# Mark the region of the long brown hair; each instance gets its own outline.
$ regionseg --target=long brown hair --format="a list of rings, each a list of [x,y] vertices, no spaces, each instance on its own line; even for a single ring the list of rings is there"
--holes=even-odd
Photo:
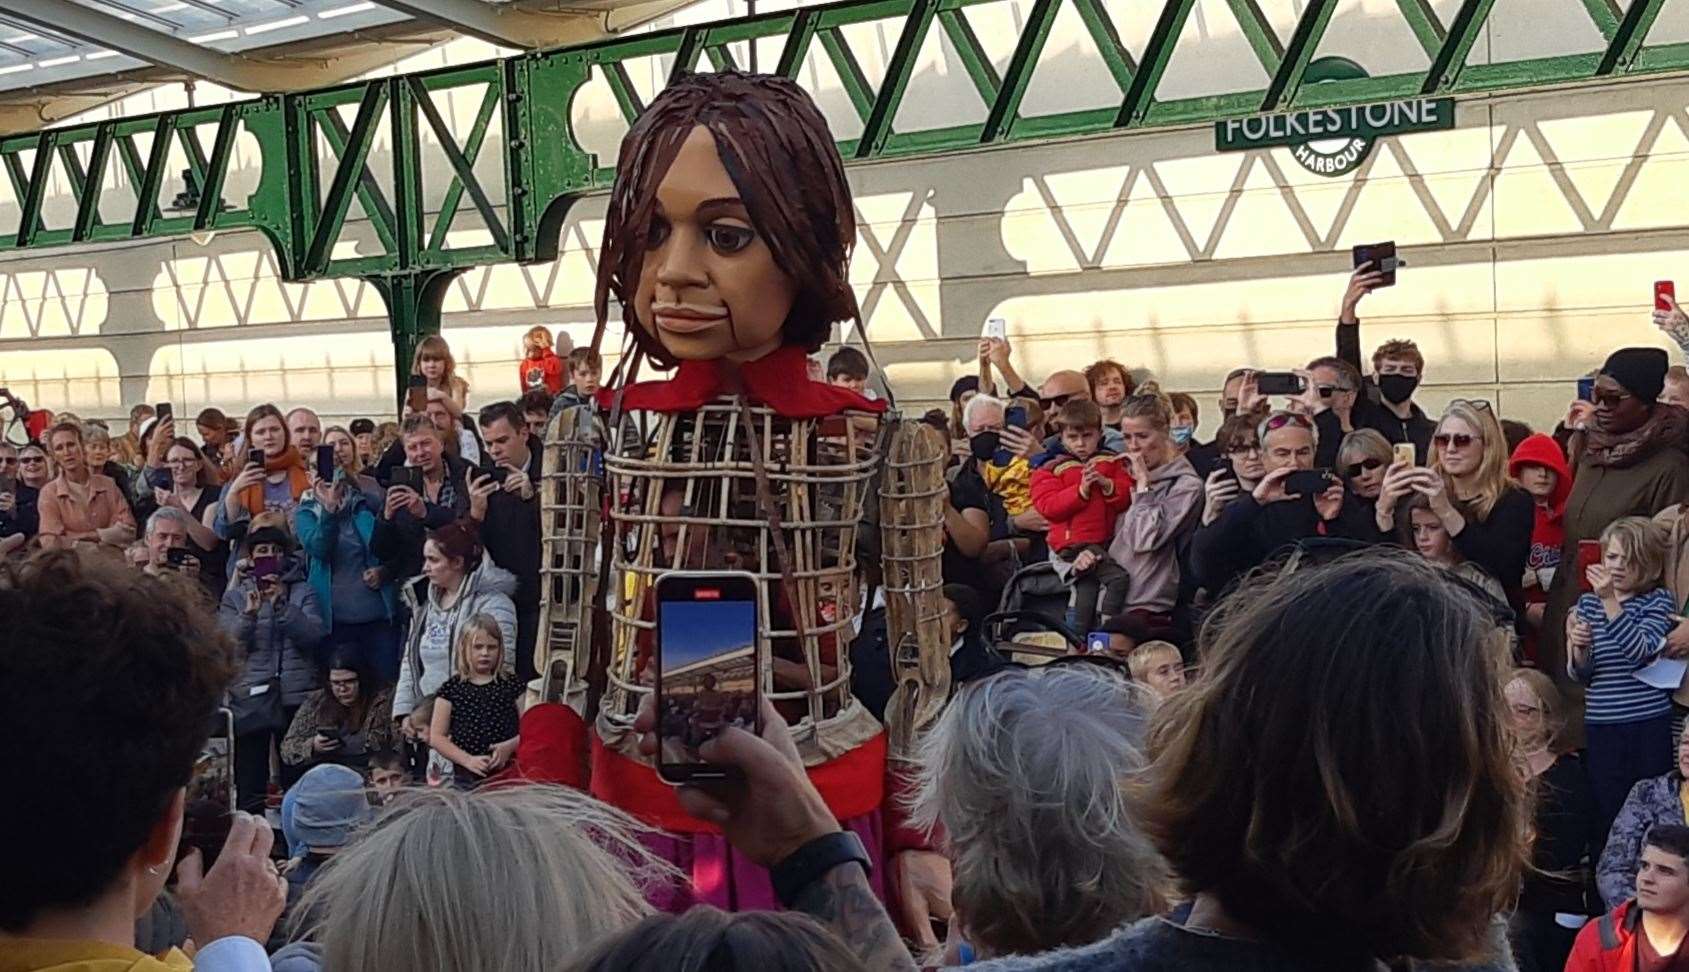
[[[658,364],[673,364],[673,358],[638,319],[633,299],[642,271],[658,187],[692,129],[701,125],[711,133],[724,168],[741,194],[752,224],[769,247],[775,262],[797,285],[799,291],[784,327],[783,340],[814,354],[830,335],[833,322],[860,321],[860,311],[846,271],[855,236],[854,211],[843,165],[824,117],[804,89],[785,77],[725,71],[684,75],[662,91],[624,136],[605,222],[594,304],[598,322],[592,346],[597,346],[607,322],[611,295],[620,303],[627,329],[641,349]]]
[[[1457,418],[1479,433],[1483,441],[1483,451],[1477,475],[1479,492],[1467,499],[1455,495],[1453,479],[1442,468],[1441,448],[1432,443],[1429,466],[1442,474],[1450,499],[1460,499],[1475,512],[1480,520],[1487,518],[1513,482],[1509,474],[1509,451],[1504,433],[1492,409],[1478,406],[1464,400],[1455,400],[1448,405],[1437,425],[1438,432],[1449,418]]]
[[[1225,600],[1201,631],[1204,675],[1160,706],[1149,736],[1150,768],[1132,788],[1139,819],[1189,893],[1213,894],[1231,917],[1272,941],[1323,956],[1467,961],[1487,950],[1493,917],[1512,906],[1527,859],[1528,799],[1514,764],[1503,688],[1504,660],[1490,648],[1493,625],[1472,594],[1444,574],[1406,554],[1380,550],[1290,572],[1265,573]]]

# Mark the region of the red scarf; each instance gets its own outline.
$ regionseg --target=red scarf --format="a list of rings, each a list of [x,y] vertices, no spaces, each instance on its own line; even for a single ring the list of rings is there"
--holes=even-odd
[[[800,347],[785,344],[764,357],[738,366],[738,376],[751,403],[766,406],[781,416],[797,419],[818,418],[852,410],[880,413],[886,410],[887,402],[868,399],[850,389],[808,379],[808,358]],[[724,374],[724,359],[705,361],[685,360],[669,378],[626,386],[622,400],[622,409],[673,413],[691,411],[729,392],[728,375]],[[607,410],[615,405],[616,390],[602,387],[596,392],[599,405]]]
[[[296,500],[310,487],[305,466],[296,448],[289,446],[285,451],[273,457],[267,457],[264,466],[266,475],[283,470],[288,470],[290,497]],[[253,516],[265,511],[264,484],[261,482],[243,489],[240,495],[240,504]]]

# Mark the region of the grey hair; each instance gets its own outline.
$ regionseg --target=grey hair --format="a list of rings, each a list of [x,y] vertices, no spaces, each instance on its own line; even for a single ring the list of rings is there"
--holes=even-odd
[[[954,699],[923,743],[911,822],[929,832],[941,827],[953,874],[953,900],[972,943],[991,954],[1031,953],[1097,941],[1122,923],[1160,912],[1169,880],[1165,864],[1129,812],[1123,784],[1144,767],[1140,747],[1146,708],[1136,688],[1115,673],[1072,666],[1004,671],[967,687]]]
[[[173,521],[179,523],[186,529],[194,523],[193,519],[186,513],[174,507],[161,506],[146,520],[144,536],[151,537],[155,531],[158,524],[165,521]]]
[[[971,422],[971,418],[977,411],[992,407],[1002,410],[1007,409],[1004,401],[988,394],[978,393],[970,400],[963,410],[962,419],[965,433]]]
[[[304,931],[322,946],[322,968],[345,972],[383,972],[394,969],[497,969],[503,972],[551,972],[564,967],[588,944],[638,922],[651,911],[641,891],[643,883],[675,880],[678,876],[642,846],[636,834],[643,829],[627,815],[580,792],[555,785],[527,784],[484,788],[470,795],[450,788],[412,790],[401,795],[356,842],[328,860],[293,911],[321,918]]]

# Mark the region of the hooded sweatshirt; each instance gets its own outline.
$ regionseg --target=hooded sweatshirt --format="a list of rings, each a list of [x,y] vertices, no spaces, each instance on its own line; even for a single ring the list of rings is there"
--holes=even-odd
[[[254,940],[238,936],[229,936],[207,943],[192,960],[174,948],[157,958],[131,947],[106,942],[15,938],[0,939],[0,972],[191,972],[267,972],[269,966],[262,946]]]
[[[1564,536],[1564,516],[1566,504],[1572,488],[1572,476],[1563,452],[1552,437],[1540,433],[1529,436],[1521,442],[1510,459],[1509,474],[1516,479],[1524,467],[1530,465],[1546,467],[1557,475],[1555,487],[1547,502],[1535,500],[1535,517],[1526,568],[1540,579],[1537,585],[1525,588],[1525,603],[1544,603],[1547,599],[1547,589],[1560,562]]]

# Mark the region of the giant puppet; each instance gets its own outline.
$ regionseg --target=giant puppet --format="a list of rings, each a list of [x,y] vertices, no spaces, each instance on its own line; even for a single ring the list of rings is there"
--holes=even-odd
[[[601,335],[614,298],[629,336],[619,381],[601,391],[595,407],[564,410],[549,429],[544,489],[545,591],[537,661],[548,695],[578,713],[591,792],[661,828],[656,849],[693,878],[672,906],[699,900],[729,909],[770,907],[775,900],[764,870],[736,856],[713,826],[689,817],[637,748],[631,721],[650,685],[655,578],[667,570],[746,570],[757,576],[763,629],[758,643],[764,692],[786,717],[812,779],[838,817],[882,863],[873,878],[881,890],[927,883],[942,863],[901,821],[898,796],[918,732],[935,717],[948,692],[948,638],[940,596],[945,444],[929,425],[899,421],[884,402],[808,378],[807,361],[841,321],[862,325],[847,273],[856,222],[844,170],[826,123],[807,94],[786,78],[723,72],[682,76],[656,97],[624,138],[606,219],[596,297]],[[896,692],[884,727],[851,695],[849,648],[865,599],[886,598]],[[642,361],[669,370],[664,380],[630,382]]]

